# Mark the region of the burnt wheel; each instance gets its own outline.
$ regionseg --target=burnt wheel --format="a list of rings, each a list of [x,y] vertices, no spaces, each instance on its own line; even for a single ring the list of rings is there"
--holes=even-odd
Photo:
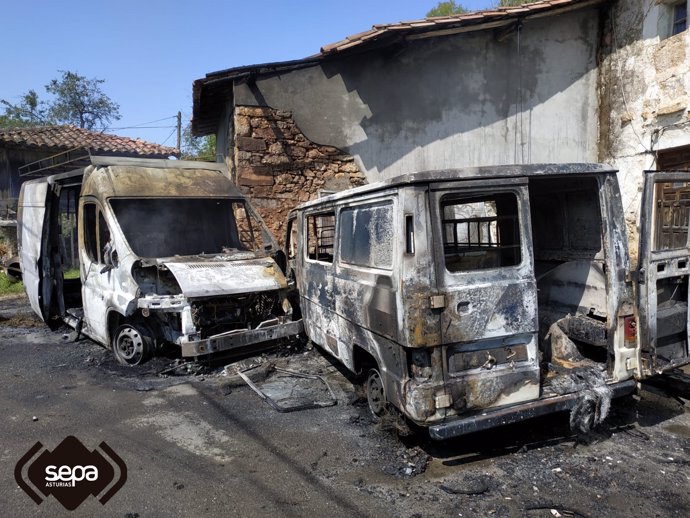
[[[388,404],[386,398],[383,382],[380,373],[378,369],[372,368],[368,372],[365,384],[365,388],[367,399],[369,409],[375,420],[379,419],[387,413],[388,409]]]
[[[125,324],[118,327],[113,334],[112,343],[112,349],[115,356],[119,363],[130,366],[139,365],[148,360],[151,356],[153,351],[151,338],[146,331],[131,324]]]

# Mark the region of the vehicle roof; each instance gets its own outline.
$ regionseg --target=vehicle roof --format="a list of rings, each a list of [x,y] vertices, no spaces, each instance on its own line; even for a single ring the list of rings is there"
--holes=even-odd
[[[386,189],[416,184],[439,182],[462,181],[482,179],[513,178],[547,176],[569,176],[595,174],[609,174],[616,173],[617,169],[605,164],[595,163],[555,163],[548,164],[510,165],[469,167],[461,168],[417,172],[402,175],[363,186],[343,191],[300,204],[296,209],[304,209],[325,203],[332,202]]]
[[[46,182],[50,184],[82,183],[81,194],[96,196],[101,198],[116,197],[203,197],[226,198],[245,198],[229,178],[225,164],[209,162],[156,159],[146,159],[98,156],[90,158],[91,165],[71,171],[34,180],[24,183],[41,183]]]
[[[206,169],[203,164],[199,164],[196,169],[190,169],[171,167],[145,167],[132,165],[89,166],[84,173],[84,179],[81,194],[97,196],[102,198],[117,197],[203,197],[226,198],[245,198],[226,175],[216,169]]]

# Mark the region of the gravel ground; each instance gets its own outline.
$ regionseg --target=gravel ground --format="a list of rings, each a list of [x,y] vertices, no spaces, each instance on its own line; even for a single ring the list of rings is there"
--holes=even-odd
[[[344,373],[317,350],[298,343],[248,359],[203,365],[182,365],[172,357],[156,358],[138,369],[119,366],[108,351],[88,340],[67,341],[68,329],[52,332],[33,316],[24,296],[0,299],[0,376],[1,446],[0,505],[4,516],[117,516],[127,518],[155,516],[382,516],[419,517],[690,516],[690,416],[684,391],[645,385],[638,395],[616,401],[606,422],[587,437],[576,437],[569,431],[567,414],[551,416],[439,443],[429,441],[422,433],[400,438],[391,427],[372,424],[360,396]],[[52,496],[37,506],[16,484],[13,473],[16,462],[38,440],[51,450],[68,435],[75,435],[91,450],[104,439],[128,464],[128,483],[104,506],[91,497],[74,512],[67,512]],[[238,367],[247,368],[254,383],[283,405],[330,404],[335,397],[336,405],[284,413],[277,412],[234,374]],[[296,378],[274,368],[323,375],[332,392],[319,380]]]

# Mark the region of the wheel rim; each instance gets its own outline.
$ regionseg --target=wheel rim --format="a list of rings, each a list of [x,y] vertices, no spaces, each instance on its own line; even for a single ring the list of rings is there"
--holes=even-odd
[[[382,416],[385,412],[387,404],[382,380],[380,374],[377,369],[372,369],[369,373],[366,384],[368,405],[370,410],[374,416],[378,417]]]
[[[115,345],[115,353],[125,362],[129,364],[135,364],[139,363],[143,355],[144,347],[143,338],[140,332],[132,327],[126,327],[119,332],[116,338]]]

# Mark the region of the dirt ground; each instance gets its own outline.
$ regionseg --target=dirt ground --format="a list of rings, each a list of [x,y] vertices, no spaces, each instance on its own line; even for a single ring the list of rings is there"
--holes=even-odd
[[[687,390],[645,385],[636,396],[616,401],[606,422],[587,438],[577,438],[569,431],[567,414],[555,415],[444,442],[431,442],[421,434],[400,438],[394,431],[373,424],[351,381],[318,350],[297,344],[241,361],[241,366],[259,365],[250,371],[253,382],[285,406],[316,402],[322,407],[281,413],[260,398],[235,372],[238,363],[228,361],[207,365],[181,365],[173,358],[157,358],[140,368],[119,367],[107,350],[88,340],[68,341],[68,329],[52,332],[33,316],[24,296],[0,299],[0,382],[1,441],[0,504],[4,516],[115,516],[126,518],[169,516],[288,516],[513,517],[690,516],[690,419]],[[104,506],[91,496],[76,511],[68,512],[51,496],[38,506],[16,485],[13,467],[37,440],[52,449],[68,435],[74,435],[92,450],[103,440],[124,459],[129,472],[125,486]],[[331,390],[320,380],[297,378],[274,367],[323,376]]]

